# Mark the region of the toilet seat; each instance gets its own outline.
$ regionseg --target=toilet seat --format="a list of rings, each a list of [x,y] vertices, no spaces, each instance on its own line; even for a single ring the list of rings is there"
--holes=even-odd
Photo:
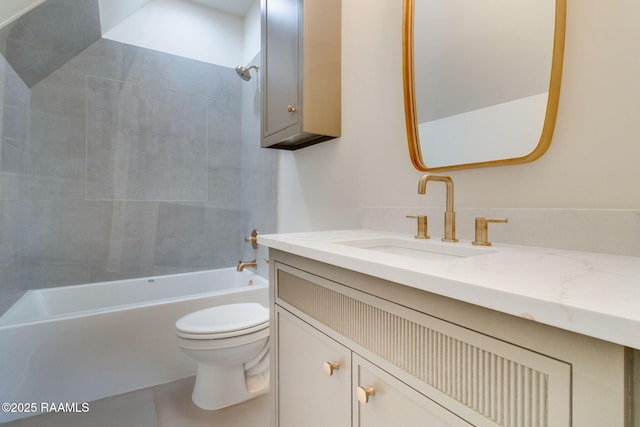
[[[220,340],[246,336],[248,337],[256,333],[264,330],[268,330],[269,324],[268,322],[251,328],[223,333],[189,333],[178,330],[176,332],[177,337],[189,340]],[[258,339],[263,335],[261,334],[255,338]],[[268,331],[266,331],[267,335],[268,337]]]
[[[269,310],[258,303],[239,303],[212,307],[185,315],[176,322],[177,335],[181,338],[206,340],[232,337],[249,334],[268,328],[269,324]]]

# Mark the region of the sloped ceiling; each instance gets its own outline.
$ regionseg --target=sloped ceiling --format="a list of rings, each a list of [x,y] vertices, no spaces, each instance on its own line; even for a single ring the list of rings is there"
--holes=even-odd
[[[110,28],[103,28],[106,18],[109,26],[118,25],[151,0],[47,0],[33,8],[25,8],[25,13],[0,29],[0,52],[30,88],[34,86],[96,41],[101,38],[103,32]],[[253,0],[187,0],[240,17],[245,15]],[[101,24],[101,8],[104,15]]]
[[[35,8],[29,11],[2,29],[0,38],[5,40],[3,54],[5,58],[28,86],[32,87],[74,57],[101,37],[98,0],[48,0]]]
[[[29,10],[34,8],[46,0],[2,0],[0,8],[0,27],[3,27],[25,13]]]

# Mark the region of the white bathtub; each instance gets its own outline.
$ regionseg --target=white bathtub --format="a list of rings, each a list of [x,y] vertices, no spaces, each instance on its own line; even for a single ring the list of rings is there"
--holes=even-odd
[[[217,305],[241,302],[257,302],[268,306],[268,282],[261,277],[247,271],[239,273],[233,268],[199,272],[29,291],[0,318],[0,401],[19,404],[32,403],[39,407],[41,403],[82,403],[191,376],[196,372],[196,363],[181,352],[175,344],[175,320],[189,312]],[[32,414],[24,413],[0,412],[0,423]]]

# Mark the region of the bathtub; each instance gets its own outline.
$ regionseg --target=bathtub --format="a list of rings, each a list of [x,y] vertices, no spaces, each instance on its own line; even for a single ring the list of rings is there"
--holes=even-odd
[[[83,403],[195,375],[197,364],[179,350],[175,343],[175,320],[189,312],[217,305],[244,302],[257,302],[268,306],[268,281],[246,270],[238,274],[234,267],[209,271],[36,290],[30,290],[0,318],[0,403],[8,402],[40,408],[42,403]],[[1,411],[0,423],[34,414]]]

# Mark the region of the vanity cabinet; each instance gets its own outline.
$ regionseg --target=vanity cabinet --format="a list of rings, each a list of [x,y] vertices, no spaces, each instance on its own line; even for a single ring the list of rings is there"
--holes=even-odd
[[[370,362],[341,345],[282,308],[276,307],[277,344],[279,356],[277,360],[278,396],[278,426],[332,427],[347,426],[387,427],[397,425],[407,426],[416,425],[427,425],[435,427],[466,426],[470,425]]]
[[[287,253],[270,249],[271,307],[272,312],[271,337],[273,392],[272,426],[444,426],[571,427],[630,426],[629,352],[623,347],[482,308]]]
[[[289,149],[297,149],[340,136],[341,102],[341,0],[262,0],[262,67],[261,71],[262,85],[262,147]]]

